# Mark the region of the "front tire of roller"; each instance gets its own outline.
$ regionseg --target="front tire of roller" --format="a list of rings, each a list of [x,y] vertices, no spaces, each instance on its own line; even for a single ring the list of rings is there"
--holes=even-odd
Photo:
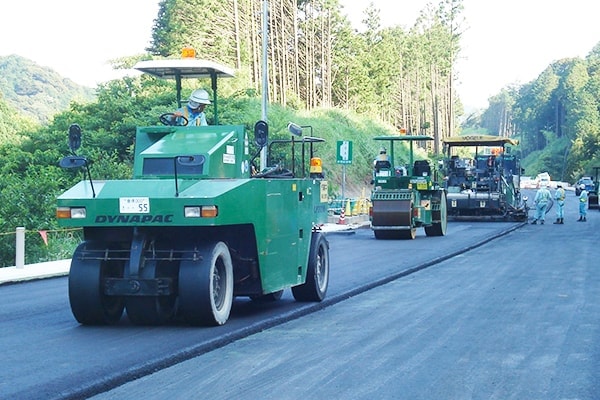
[[[233,300],[233,267],[230,253],[227,245],[222,242],[202,244],[198,251],[185,253],[180,264],[179,275],[179,308],[184,319],[192,325],[216,326],[225,324],[229,317]]]

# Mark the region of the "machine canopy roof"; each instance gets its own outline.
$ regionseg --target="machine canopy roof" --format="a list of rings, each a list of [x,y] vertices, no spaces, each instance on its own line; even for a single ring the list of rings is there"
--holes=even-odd
[[[397,135],[393,136],[377,136],[372,139],[377,140],[381,140],[402,141],[413,141],[430,140],[434,140],[434,138],[430,136],[424,135]]]
[[[212,61],[199,59],[193,59],[166,59],[141,61],[135,64],[133,68],[140,71],[157,77],[166,79],[169,78],[174,79],[178,77],[183,78],[211,78],[215,73],[218,78],[227,77],[234,77],[234,70],[228,67]]]
[[[518,140],[505,137],[496,136],[490,135],[466,135],[464,136],[456,136],[445,138],[443,141],[445,145],[452,146],[491,146],[498,147],[506,145],[506,144],[515,145],[515,146],[519,144]]]

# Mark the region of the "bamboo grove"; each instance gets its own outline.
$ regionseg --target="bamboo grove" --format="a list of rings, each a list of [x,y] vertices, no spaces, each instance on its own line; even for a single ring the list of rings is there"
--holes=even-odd
[[[438,152],[441,140],[453,133],[457,103],[453,90],[454,79],[453,66],[459,51],[462,0],[442,0],[435,6],[430,3],[421,13],[416,23],[409,30],[401,27],[382,28],[378,9],[371,4],[365,10],[362,30],[354,30],[345,16],[339,0],[268,0],[268,92],[269,101],[290,107],[309,109],[336,107],[356,110],[413,133],[433,135],[436,139],[433,151]],[[160,3],[148,51],[155,56],[176,56],[184,46],[192,46],[205,58],[235,66],[245,79],[248,87],[253,87],[257,93],[261,90],[261,76],[263,0],[165,0]]]

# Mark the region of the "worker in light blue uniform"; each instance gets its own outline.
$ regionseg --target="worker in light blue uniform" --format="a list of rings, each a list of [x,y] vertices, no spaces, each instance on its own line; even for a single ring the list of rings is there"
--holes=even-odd
[[[188,100],[187,105],[179,109],[173,114],[175,119],[174,125],[185,125],[185,121],[187,119],[187,126],[208,126],[206,116],[204,112],[205,106],[211,104],[207,90],[202,89],[198,89],[193,91]]]
[[[545,220],[545,216],[549,201],[551,200],[551,194],[546,185],[542,185],[535,195],[534,201],[536,208],[534,218],[531,224],[537,224],[538,219],[540,222],[540,224],[544,224]]]
[[[556,200],[556,207],[557,205],[556,214],[556,220],[553,224],[564,224],[564,207],[566,194],[565,190],[559,182],[553,198]]]
[[[585,184],[581,184],[580,187],[581,190],[579,198],[579,212],[580,218],[576,221],[581,222],[586,222],[587,209],[588,199],[588,193],[586,189],[585,188]]]

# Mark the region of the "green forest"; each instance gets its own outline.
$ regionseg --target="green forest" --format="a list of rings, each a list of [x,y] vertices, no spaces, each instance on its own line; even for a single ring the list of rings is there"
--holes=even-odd
[[[356,31],[342,14],[338,0],[270,0],[269,5],[268,62],[268,119],[271,137],[284,137],[288,121],[313,127],[315,136],[326,138],[326,144],[318,150],[330,183],[330,197],[341,196],[341,167],[335,164],[336,140],[353,140],[355,157],[347,172],[347,195],[357,196],[370,188],[370,166],[377,147],[372,137],[405,129],[408,133],[433,135],[434,139],[424,151],[432,158],[441,157],[443,138],[464,133],[488,133],[520,139],[520,151],[529,176],[546,170],[555,178],[572,182],[599,164],[600,48],[591,49],[587,59],[563,59],[549,66],[537,79],[520,87],[507,87],[489,100],[489,108],[475,115],[465,116],[454,87],[456,79],[455,64],[461,50],[461,33],[465,28],[462,0],[443,0],[428,5],[410,28],[380,26],[379,10],[371,5],[365,11],[362,30]],[[62,86],[66,82],[18,58],[0,60],[4,73],[0,79],[0,196],[0,266],[14,265],[15,227],[26,226],[26,264],[70,257],[79,232],[59,230],[54,216],[56,196],[82,178],[81,172],[59,169],[58,160],[69,152],[66,133],[70,123],[78,123],[84,132],[81,153],[92,160],[93,179],[125,179],[130,178],[136,125],[157,125],[159,115],[177,108],[174,83],[143,75],[114,80],[98,86],[94,92]],[[179,57],[182,47],[190,46],[198,50],[198,57],[229,65],[236,70],[236,77],[220,86],[219,123],[245,125],[249,131],[261,116],[262,76],[261,0],[161,0],[146,53],[112,61],[114,68],[128,68],[141,59]],[[54,98],[69,92],[70,103],[61,109],[32,108],[40,91]],[[208,82],[184,82],[184,96],[199,86],[210,90]],[[210,106],[207,110],[209,122],[212,118]]]

